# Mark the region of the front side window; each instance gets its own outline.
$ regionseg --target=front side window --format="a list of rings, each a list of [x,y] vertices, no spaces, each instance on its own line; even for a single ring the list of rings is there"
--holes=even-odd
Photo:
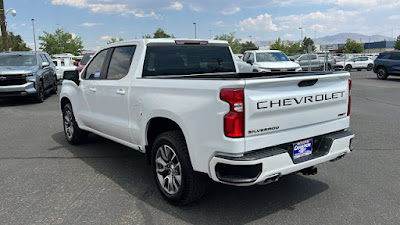
[[[312,60],[316,60],[317,58],[317,56],[315,55],[310,55],[311,59]]]
[[[104,50],[99,53],[99,55],[98,53],[88,66],[85,72],[85,79],[100,79],[101,77],[101,71],[107,54],[107,50]]]
[[[86,65],[88,62],[93,56],[93,54],[88,54],[84,55],[81,61],[81,65]]]
[[[34,54],[30,55],[26,54],[10,54],[6,53],[8,54],[0,55],[0,66],[33,66],[37,65],[37,60],[35,55]]]
[[[250,61],[254,62],[254,54],[252,53],[249,54],[249,59],[247,60],[252,60]]]
[[[206,46],[180,45],[149,45],[147,48],[144,66],[143,69],[143,76],[175,75],[180,75],[201,74],[208,73],[231,72],[236,72],[232,56],[228,46],[214,46],[210,45]]]
[[[114,52],[113,52],[108,70],[107,77],[107,79],[120,79],[126,76],[129,70],[132,60],[136,46],[122,46],[124,47],[119,47],[115,48]]]

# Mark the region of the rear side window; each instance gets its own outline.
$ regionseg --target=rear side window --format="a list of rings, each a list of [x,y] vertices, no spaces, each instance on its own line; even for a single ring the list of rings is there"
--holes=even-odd
[[[100,79],[101,77],[101,73],[104,62],[105,59],[107,54],[107,50],[104,50],[99,53],[99,55],[98,53],[88,66],[85,72],[85,79]]]
[[[154,46],[150,45],[147,48],[144,66],[143,69],[143,76],[179,75],[201,74],[205,73],[236,72],[231,53],[228,46],[192,46],[188,45],[180,46],[175,45],[169,46]]]
[[[400,53],[392,53],[389,58],[389,59],[396,60],[400,60]]]
[[[124,47],[119,47],[115,48],[114,52],[113,52],[109,66],[107,75],[107,79],[120,79],[126,76],[129,70],[132,60],[136,47],[137,46],[122,46]]]

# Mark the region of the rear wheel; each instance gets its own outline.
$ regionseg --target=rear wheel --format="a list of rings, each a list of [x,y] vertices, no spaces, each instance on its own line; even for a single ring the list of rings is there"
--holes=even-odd
[[[80,129],[75,119],[73,112],[72,107],[70,103],[68,103],[64,106],[63,111],[63,118],[64,132],[68,142],[74,145],[82,143],[87,140],[88,132],[84,131],[85,130]]]
[[[368,64],[367,69],[367,71],[371,71],[373,68],[373,64]]]
[[[387,79],[388,75],[386,69],[383,67],[379,67],[381,68],[378,68],[377,74],[377,78],[383,80]]]
[[[345,70],[350,72],[352,68],[352,66],[350,65],[346,65]]]
[[[161,134],[156,138],[152,148],[152,172],[158,188],[163,197],[172,204],[177,205],[185,205],[193,202],[201,198],[205,191],[205,184],[199,174],[194,171],[191,164],[189,155],[184,137],[179,131],[169,131]]]

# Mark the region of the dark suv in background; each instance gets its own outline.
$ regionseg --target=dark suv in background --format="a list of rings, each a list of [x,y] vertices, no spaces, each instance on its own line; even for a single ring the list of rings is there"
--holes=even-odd
[[[35,100],[35,101],[40,103],[44,101],[45,97],[45,93],[51,92],[53,93],[57,93],[57,80],[55,66],[48,54],[44,52],[2,52],[0,55],[0,98],[4,98],[22,96],[32,96]]]
[[[373,71],[377,74],[378,79],[380,79],[384,80],[390,75],[400,76],[400,51],[386,51],[388,52],[383,52],[379,54],[379,56],[375,59],[374,63],[374,67]]]

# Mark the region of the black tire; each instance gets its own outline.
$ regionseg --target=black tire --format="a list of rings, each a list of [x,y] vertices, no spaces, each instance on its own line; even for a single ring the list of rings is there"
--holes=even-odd
[[[51,91],[52,94],[57,94],[58,88],[57,78],[55,76],[54,79],[53,87]]]
[[[328,70],[326,71],[332,71],[332,67],[329,63],[327,67]]]
[[[367,69],[367,71],[372,71],[373,69],[373,64],[368,64]]]
[[[88,132],[81,129],[79,127],[75,119],[73,112],[72,107],[70,103],[67,103],[63,108],[63,119],[64,131],[66,138],[68,142],[74,145],[80,144],[86,141],[87,140]]]
[[[174,205],[186,205],[196,201],[202,197],[206,188],[206,183],[199,173],[195,172],[192,167],[185,139],[180,131],[174,130],[176,131],[171,131],[162,133],[156,138],[152,146],[152,155],[151,159],[152,167],[152,173],[158,188],[162,196],[170,203]]]
[[[345,71],[346,71],[350,72],[352,68],[352,66],[350,65],[346,65],[345,67]]]
[[[45,94],[43,82],[41,81],[38,85],[38,89],[36,94],[34,98],[35,100],[35,102],[40,103],[44,102],[45,98]]]
[[[381,80],[386,80],[388,76],[386,69],[383,67],[379,67],[377,71],[377,78]]]

